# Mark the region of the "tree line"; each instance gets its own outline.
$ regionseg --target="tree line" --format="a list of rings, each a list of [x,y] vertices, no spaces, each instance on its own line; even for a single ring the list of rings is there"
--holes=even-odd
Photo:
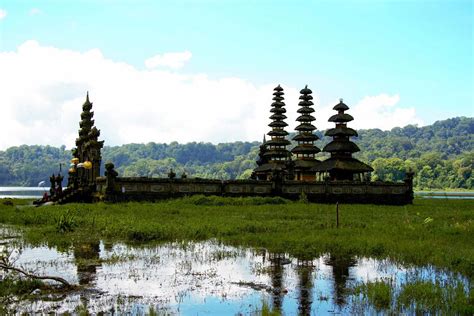
[[[411,125],[386,131],[376,129],[358,130],[359,137],[353,139],[362,150],[354,156],[370,164],[374,169],[371,179],[385,181],[402,181],[407,169],[415,171],[414,183],[417,189],[474,188],[474,118],[458,117],[436,122],[430,126],[419,127]],[[152,142],[147,144],[129,144],[118,146],[107,146],[102,150],[103,162],[113,161],[120,176],[165,177],[172,168],[178,177],[185,173],[188,177],[227,179],[247,179],[254,168],[260,142],[237,142],[216,144],[195,142],[184,144],[174,142],[166,144]],[[36,186],[40,181],[47,180],[52,173],[58,173],[60,164],[65,175],[72,153],[64,147],[40,146],[16,146],[0,152],[0,186]],[[315,144],[321,148],[330,141],[330,137],[324,137],[322,131],[317,131],[317,135],[322,139]],[[318,160],[327,157],[327,153],[319,153]]]

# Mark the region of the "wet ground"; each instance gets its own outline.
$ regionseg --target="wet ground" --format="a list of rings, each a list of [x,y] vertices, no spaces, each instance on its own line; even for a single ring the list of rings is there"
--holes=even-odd
[[[352,314],[358,307],[350,290],[358,283],[378,279],[391,279],[396,284],[421,279],[441,280],[460,277],[428,267],[404,267],[385,260],[355,257],[340,258],[329,254],[312,260],[302,261],[284,254],[269,253],[263,249],[254,249],[230,247],[214,241],[182,243],[170,243],[152,246],[132,246],[119,243],[110,244],[99,241],[91,243],[75,243],[69,250],[61,252],[54,248],[29,246],[24,244],[16,231],[3,227],[0,246],[9,249],[16,266],[40,275],[61,276],[72,283],[81,285],[81,289],[65,294],[44,294],[39,291],[32,299],[13,303],[10,307],[18,312],[55,312],[60,313],[87,310],[92,313],[104,312],[118,314],[145,314],[151,309],[161,314],[202,315],[224,315],[247,314],[260,310],[264,300],[271,307],[288,315]]]

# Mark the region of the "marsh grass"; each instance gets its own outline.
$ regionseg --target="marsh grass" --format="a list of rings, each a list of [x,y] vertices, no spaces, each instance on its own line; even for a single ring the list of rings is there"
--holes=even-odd
[[[269,303],[265,300],[264,301],[263,299],[261,308],[256,308],[251,314],[251,315],[256,316],[280,316],[283,314],[277,310],[274,310]]]
[[[46,283],[36,279],[22,278],[17,276],[7,275],[0,280],[0,315],[11,315],[16,314],[14,310],[10,310],[8,306],[11,302],[15,302],[20,300],[29,299],[34,299],[35,297],[32,291],[39,290],[45,293],[52,293],[58,290],[54,287]]]
[[[377,312],[392,314],[396,314],[413,313],[422,315],[427,314],[439,314],[472,315],[474,312],[474,298],[471,289],[466,289],[462,283],[457,281],[449,281],[442,283],[438,281],[433,282],[426,280],[420,280],[404,283],[400,287],[395,286],[391,280],[376,280],[378,281],[369,282],[358,285],[353,290],[353,294],[361,298],[360,304],[367,303],[374,307]]]
[[[69,210],[66,210],[66,211],[60,214],[56,219],[56,231],[60,233],[73,232],[76,226],[77,226],[75,217],[73,213]]]
[[[12,295],[17,296],[21,296],[28,295],[36,289],[44,289],[48,286],[45,283],[39,280],[30,279],[16,278],[6,277],[1,280],[0,285],[0,297],[4,298]]]
[[[393,284],[390,282],[379,280],[372,282],[364,283],[354,288],[354,295],[362,295],[364,299],[374,306],[377,311],[385,310],[390,308],[392,304],[393,288]]]
[[[102,239],[112,242],[119,241],[135,244],[190,240],[199,241],[213,238],[231,245],[265,248],[271,252],[287,253],[302,259],[311,259],[327,253],[364,256],[378,258],[389,258],[396,262],[409,265],[431,265],[462,273],[471,279],[474,274],[473,228],[474,218],[474,200],[441,200],[415,199],[414,205],[400,206],[358,205],[339,204],[340,226],[336,229],[335,216],[335,205],[293,202],[278,198],[231,198],[198,196],[152,203],[136,202],[113,204],[70,204],[62,206],[19,207],[19,200],[13,200],[14,206],[0,204],[0,223],[15,225],[23,230],[26,241],[34,245],[45,244],[68,250],[74,241],[95,241]],[[65,223],[71,222],[66,215],[68,210],[73,216],[73,229],[58,229],[57,219],[65,215]]]
[[[133,254],[113,254],[113,255],[107,258],[75,258],[75,263],[76,265],[85,266],[99,266],[103,264],[116,264],[133,260],[137,259],[135,258],[137,257]],[[156,260],[158,259],[154,258],[152,259]]]

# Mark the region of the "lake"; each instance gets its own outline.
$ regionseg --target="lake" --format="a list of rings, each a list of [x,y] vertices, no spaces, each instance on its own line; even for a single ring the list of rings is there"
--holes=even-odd
[[[49,187],[0,187],[0,198],[14,198],[35,199],[40,198],[43,196],[44,192],[49,192]]]
[[[265,250],[228,246],[213,240],[200,242],[175,242],[158,245],[138,246],[100,241],[84,243],[76,240],[68,249],[60,251],[54,247],[40,246],[34,247],[23,243],[19,233],[10,228],[3,227],[0,247],[8,248],[16,265],[40,275],[60,276],[75,284],[82,285],[81,289],[67,294],[60,293],[43,295],[39,293],[34,297],[21,301],[12,301],[8,307],[15,309],[17,313],[67,313],[85,309],[94,314],[102,312],[109,314],[142,315],[152,308],[160,314],[201,315],[247,315],[261,309],[264,303],[286,315],[360,314],[362,306],[364,312],[375,313],[374,307],[360,304],[360,296],[354,295],[352,289],[363,281],[388,280],[398,289],[406,283],[419,280],[448,283],[452,280],[460,281],[466,289],[470,286],[468,280],[460,275],[438,270],[430,266],[420,267],[399,265],[389,260],[378,260],[359,256],[339,257],[329,254],[303,261],[283,253],[270,253]]]
[[[470,191],[417,191],[414,193],[415,197],[425,198],[446,199],[474,199],[474,192]]]

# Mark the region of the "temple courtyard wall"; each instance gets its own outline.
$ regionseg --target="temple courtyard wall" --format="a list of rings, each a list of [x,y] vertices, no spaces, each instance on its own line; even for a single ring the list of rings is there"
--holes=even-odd
[[[413,202],[413,191],[410,183],[380,182],[330,181],[325,182],[287,181],[276,182],[272,181],[240,180],[182,179],[135,177],[118,177],[114,179],[113,183],[109,183],[105,177],[99,177],[96,182],[97,186],[96,199],[108,201],[150,201],[181,197],[199,194],[231,197],[254,196],[267,197],[278,196],[292,200],[299,200],[303,193],[310,202],[325,203],[360,203],[405,205]]]

